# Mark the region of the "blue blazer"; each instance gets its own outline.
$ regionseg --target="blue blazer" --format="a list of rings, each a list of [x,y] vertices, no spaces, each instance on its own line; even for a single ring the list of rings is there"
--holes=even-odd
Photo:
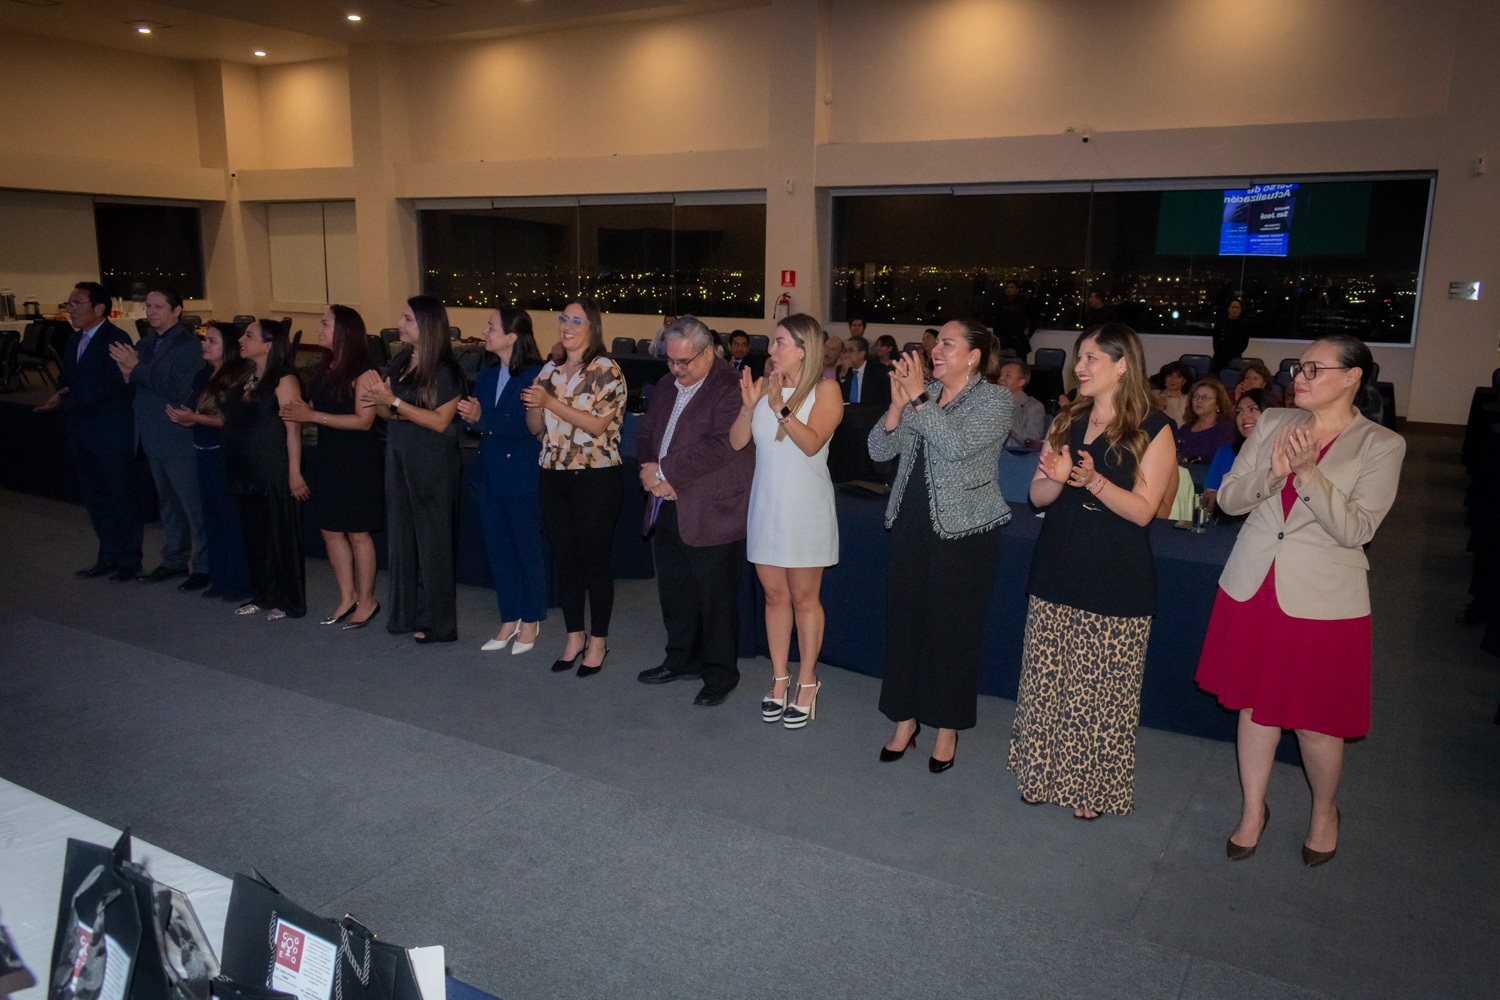
[[[500,365],[481,367],[473,395],[481,407],[481,420],[469,426],[480,435],[479,457],[470,470],[470,483],[481,497],[533,493],[537,490],[541,442],[526,426],[526,408],[521,399],[522,390],[533,384],[542,366],[531,365],[510,377],[498,402],[495,397],[500,371]]]
[[[116,343],[131,344],[128,335],[106,319],[91,338],[81,357],[77,355],[81,332],[73,330],[60,357],[59,388],[68,388],[60,397],[62,411],[66,412],[69,447],[76,453],[86,455],[115,455],[133,452],[135,443],[131,391],[109,353],[109,345]]]
[[[191,457],[194,453],[191,429],[174,424],[165,413],[166,405],[183,406],[191,402],[194,377],[204,366],[201,344],[197,336],[178,324],[140,347],[141,359],[130,377],[135,389],[134,407],[136,439],[151,458]]]

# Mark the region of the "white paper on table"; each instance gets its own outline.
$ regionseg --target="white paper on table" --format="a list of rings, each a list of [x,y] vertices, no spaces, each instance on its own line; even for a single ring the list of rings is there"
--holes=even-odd
[[[276,950],[269,987],[294,994],[302,1000],[331,1000],[338,950],[335,945],[304,930],[278,917],[275,934]]]
[[[123,1000],[130,981],[131,958],[112,936],[105,934],[105,947],[106,957],[103,982],[98,1000]]]
[[[446,980],[444,950],[442,946],[407,948],[413,972],[423,1000],[444,1000],[446,993]]]

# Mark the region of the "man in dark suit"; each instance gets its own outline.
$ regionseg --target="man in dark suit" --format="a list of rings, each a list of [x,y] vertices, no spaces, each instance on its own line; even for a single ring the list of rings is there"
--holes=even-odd
[[[749,368],[753,378],[762,378],[766,357],[751,355],[749,336],[745,331],[737,330],[730,335],[728,343],[729,363],[737,378],[742,369]]]
[[[891,391],[888,370],[877,364],[870,364],[866,342],[861,338],[854,338],[846,342],[839,366],[840,372],[839,381],[846,404],[873,407],[877,413],[883,413],[891,404]]]
[[[652,537],[659,593],[667,633],[666,656],[662,664],[638,675],[642,683],[657,684],[685,678],[701,678],[704,684],[694,703],[705,707],[722,704],[738,682],[739,582],[744,565],[749,493],[754,470],[754,448],[734,450],[728,436],[742,408],[739,380],[729,363],[713,355],[711,331],[695,317],[682,316],[664,334],[669,373],[658,382],[636,436],[636,450],[641,462],[641,483],[648,493],[644,533]]]
[[[79,282],[64,305],[74,330],[62,351],[56,392],[36,412],[62,411],[66,414],[69,448],[73,455],[80,498],[88,511],[99,544],[95,564],[74,574],[82,579],[109,575],[116,581],[132,580],[141,570],[143,529],[134,486],[135,445],[130,390],[109,352],[112,344],[131,344],[127,334],[106,319],[112,302],[104,287],[94,282]]]
[[[196,460],[191,430],[175,423],[167,416],[166,406],[190,406],[193,378],[204,365],[199,337],[181,325],[182,299],[174,290],[159,287],[149,292],[146,299],[147,322],[155,334],[142,339],[138,350],[128,344],[112,344],[108,350],[124,378],[134,386],[135,439],[146,454],[159,497],[159,510],[164,537],[161,565],[137,579],[154,583],[179,576],[187,576],[179,590],[199,590],[209,585],[205,524],[197,479]]]

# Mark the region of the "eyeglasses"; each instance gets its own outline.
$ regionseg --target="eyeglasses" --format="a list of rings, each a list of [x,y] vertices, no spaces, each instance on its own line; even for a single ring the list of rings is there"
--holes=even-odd
[[[1191,398],[1193,402],[1211,402],[1215,401],[1215,395],[1199,393],[1193,395]]]
[[[1321,370],[1349,370],[1351,366],[1333,366],[1321,365],[1316,362],[1309,361],[1307,362],[1296,362],[1290,365],[1288,370],[1294,378],[1299,374],[1307,381],[1315,380]]]
[[[561,312],[557,317],[557,320],[560,325],[571,325],[575,328],[585,326],[588,322],[587,318],[571,316]]]
[[[685,371],[700,357],[709,349],[706,347],[689,358],[684,360],[679,360],[668,357],[666,360],[669,369],[676,371]]]

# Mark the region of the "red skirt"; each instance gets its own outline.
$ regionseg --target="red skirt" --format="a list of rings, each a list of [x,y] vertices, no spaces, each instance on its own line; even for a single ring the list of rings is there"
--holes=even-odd
[[[1274,563],[1256,594],[1240,603],[1219,588],[1196,674],[1196,682],[1230,710],[1252,709],[1251,720],[1264,726],[1309,730],[1343,738],[1364,737],[1370,721],[1372,644],[1370,616],[1332,620],[1293,618],[1280,609],[1275,590]]]

